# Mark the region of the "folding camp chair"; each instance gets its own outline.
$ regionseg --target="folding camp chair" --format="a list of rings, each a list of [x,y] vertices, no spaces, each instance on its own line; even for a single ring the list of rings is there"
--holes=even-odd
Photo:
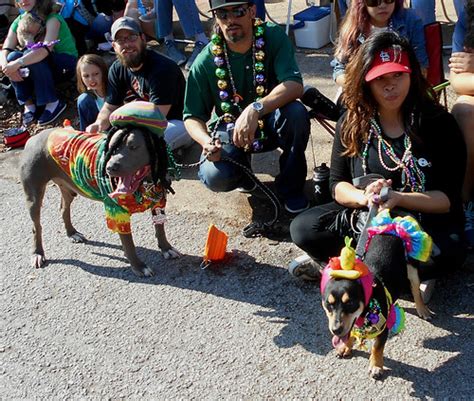
[[[443,61],[443,53],[442,55],[443,44],[441,24],[438,22],[434,22],[425,26],[424,29],[426,46],[429,62],[429,67],[427,71],[427,79],[435,93],[438,101],[443,100],[444,105],[447,109],[447,96],[446,89],[449,85],[449,81],[445,79]]]

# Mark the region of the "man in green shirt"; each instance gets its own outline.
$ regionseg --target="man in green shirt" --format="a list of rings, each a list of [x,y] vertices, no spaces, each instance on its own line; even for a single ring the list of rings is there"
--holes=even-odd
[[[239,188],[245,192],[255,190],[255,185],[237,165],[219,159],[226,156],[250,167],[250,153],[281,148],[280,173],[276,179],[276,187],[285,204],[286,211],[298,213],[308,208],[309,203],[303,192],[307,171],[305,151],[310,132],[310,123],[306,108],[297,100],[303,93],[302,77],[295,60],[293,46],[282,30],[274,24],[263,22],[255,18],[256,8],[252,2],[231,0],[210,0],[210,6],[216,20],[216,31],[211,41],[198,56],[191,69],[186,88],[184,114],[185,126],[192,138],[202,146],[205,162],[200,166],[199,175],[203,183],[213,191],[228,191]],[[206,123],[209,119],[209,124],[210,136]]]

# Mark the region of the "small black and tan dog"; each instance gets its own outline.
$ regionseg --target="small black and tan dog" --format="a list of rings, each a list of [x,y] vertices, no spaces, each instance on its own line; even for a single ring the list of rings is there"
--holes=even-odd
[[[384,347],[391,329],[396,333],[404,327],[404,313],[395,303],[401,292],[406,286],[408,277],[418,313],[423,319],[430,319],[431,313],[422,300],[419,288],[418,271],[407,262],[404,242],[396,235],[380,234],[372,237],[368,246],[363,263],[358,260],[351,274],[357,271],[363,273],[357,277],[344,278],[333,274],[334,262],[338,265],[335,269],[341,269],[340,264],[343,258],[343,251],[340,258],[332,258],[328,266],[323,273],[321,284],[322,304],[329,321],[329,329],[333,335],[333,344],[339,357],[350,357],[356,339],[362,342],[366,339],[374,339],[369,362],[369,375],[377,380],[383,376],[383,355]]]

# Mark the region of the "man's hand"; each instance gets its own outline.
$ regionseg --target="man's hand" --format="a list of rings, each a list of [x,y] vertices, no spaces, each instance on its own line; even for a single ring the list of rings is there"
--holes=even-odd
[[[107,130],[109,128],[110,124],[106,123],[105,125],[104,123],[100,121],[97,121],[87,126],[85,131],[89,133],[94,133],[103,132]]]
[[[243,111],[236,121],[233,136],[233,142],[235,146],[240,147],[244,147],[248,145],[251,145],[255,137],[255,133],[257,129],[258,125],[258,112],[249,105]]]
[[[203,148],[203,153],[209,161],[214,162],[218,162],[221,158],[221,153],[222,145],[219,139],[216,139],[215,143],[210,142],[204,145]]]
[[[449,60],[449,67],[452,72],[458,74],[467,72],[474,73],[474,53],[466,52],[457,52],[453,53]]]

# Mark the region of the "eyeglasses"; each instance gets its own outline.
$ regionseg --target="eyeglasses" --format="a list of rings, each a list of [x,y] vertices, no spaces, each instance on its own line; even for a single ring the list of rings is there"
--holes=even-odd
[[[231,15],[235,18],[240,18],[244,16],[247,12],[249,8],[241,6],[241,7],[230,9],[232,10],[228,10],[220,9],[214,10],[214,15],[219,19],[223,20],[228,19],[229,15]]]
[[[114,42],[122,46],[126,43],[133,43],[138,39],[139,35],[137,34],[132,34],[127,37],[125,37],[114,40]]]
[[[391,4],[395,2],[395,0],[364,0],[365,3],[367,7],[377,7],[381,5],[382,3],[383,2],[387,4]]]

